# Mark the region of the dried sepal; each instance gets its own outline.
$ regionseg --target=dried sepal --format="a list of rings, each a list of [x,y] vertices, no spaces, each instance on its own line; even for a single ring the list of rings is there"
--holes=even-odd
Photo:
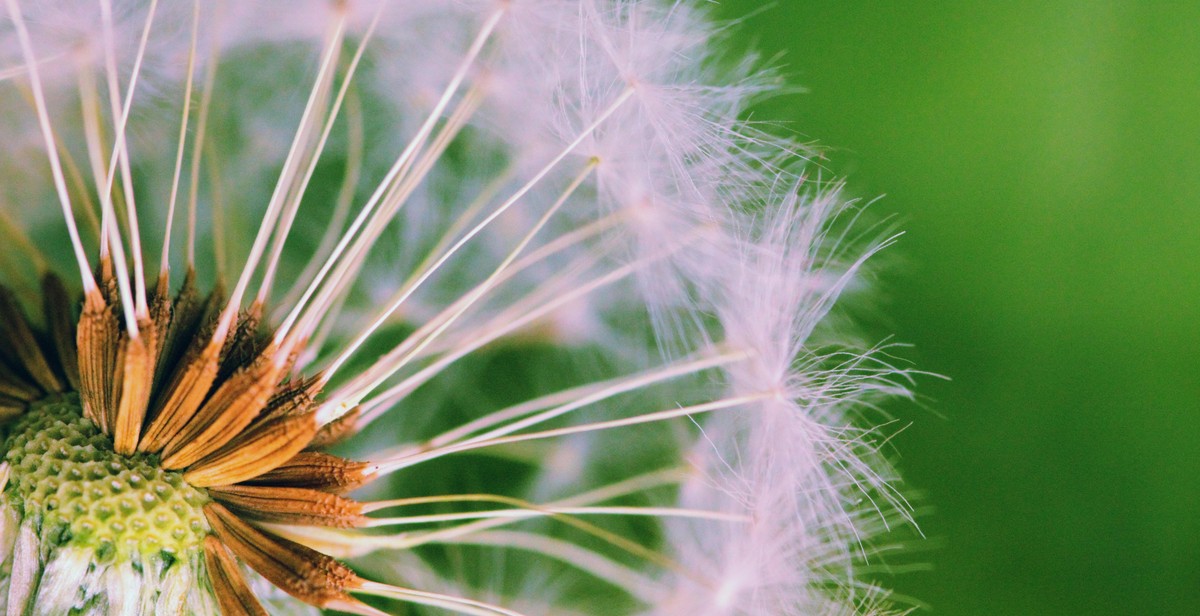
[[[209,488],[210,495],[241,517],[265,522],[296,525],[309,525],[339,528],[361,527],[367,520],[360,503],[331,493],[302,488],[235,485]]]
[[[204,507],[205,515],[217,538],[248,566],[285,592],[309,604],[321,607],[346,601],[354,601],[345,590],[361,586],[361,579],[350,569],[335,559],[299,544],[256,528],[242,520],[218,503],[210,503]]]
[[[310,443],[309,449],[321,449],[337,443],[357,433],[361,411],[360,407],[356,406],[345,413],[321,427]]]
[[[320,393],[323,382],[318,376],[302,379],[294,379],[278,386],[275,392],[271,397],[256,424],[281,418],[301,414],[308,414],[316,405],[316,396]]]
[[[77,331],[77,344],[79,357],[80,391],[86,415],[103,430],[109,430],[108,419],[112,405],[112,380],[118,364],[120,330],[117,315],[97,287],[85,294],[82,312]]]
[[[212,337],[223,294],[218,290],[213,290],[205,304],[205,308],[199,320],[202,324],[159,395],[155,404],[151,420],[139,445],[139,452],[159,452],[165,447],[170,438],[176,434],[192,419],[203,403],[217,377],[220,356],[224,341]]]
[[[22,367],[40,388],[49,393],[64,392],[65,384],[51,367],[17,299],[8,288],[0,285],[0,334],[4,337],[5,343],[0,351],[9,356],[14,363]]]
[[[280,377],[279,369],[274,362],[274,347],[269,347],[250,365],[243,368],[221,384],[195,415],[177,432],[168,440],[163,452],[163,467],[169,469],[181,469],[189,466],[218,449],[234,438],[252,422],[261,412],[274,392]]]
[[[235,560],[216,537],[211,535],[204,540],[205,564],[222,616],[268,616],[268,612],[263,608],[246,582]]]
[[[121,355],[121,377],[115,413],[111,420],[114,449],[119,453],[127,455],[136,451],[143,426],[150,394],[156,357],[157,337],[154,321],[147,319],[140,324],[140,334],[137,338],[125,337]]]
[[[189,467],[183,476],[190,484],[202,487],[232,484],[254,478],[275,468],[292,458],[308,444],[317,430],[314,413],[278,418],[258,425],[239,435],[219,449]]]
[[[245,482],[252,485],[266,485],[286,487],[299,487],[339,494],[346,493],[363,485],[372,478],[367,471],[371,467],[370,463],[349,460],[323,452],[304,451],[272,470]]]
[[[160,345],[155,373],[155,382],[153,390],[153,399],[158,400],[174,371],[174,367],[179,364],[197,333],[204,310],[195,282],[195,270],[189,268],[181,288],[168,308],[156,308],[160,313],[166,311],[169,315],[165,325],[159,325]],[[161,291],[155,293],[167,297],[171,294],[169,289],[160,281]],[[152,316],[158,323],[162,317],[156,316],[152,307]]]
[[[71,389],[78,390],[80,385],[78,354],[76,346],[76,320],[73,307],[77,302],[72,299],[62,279],[51,271],[42,278],[43,304],[51,343],[58,361],[58,366]]]
[[[218,380],[226,380],[242,367],[251,363],[263,352],[270,338],[261,334],[263,308],[261,304],[254,303],[250,308],[240,311],[232,334],[221,355]]]

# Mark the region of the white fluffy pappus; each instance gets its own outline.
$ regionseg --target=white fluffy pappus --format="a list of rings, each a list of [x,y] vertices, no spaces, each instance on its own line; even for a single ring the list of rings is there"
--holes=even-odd
[[[815,189],[798,188],[766,212],[748,215],[739,237],[738,258],[727,264],[726,285],[716,307],[727,345],[750,350],[750,359],[726,367],[731,397],[751,398],[743,412],[721,415],[704,424],[691,458],[700,473],[681,489],[681,503],[690,508],[719,509],[747,517],[746,525],[715,527],[703,521],[671,522],[680,560],[701,577],[675,576],[672,596],[656,614],[675,615],[893,613],[878,582],[857,572],[876,555],[872,543],[895,522],[912,523],[910,506],[891,484],[896,480],[877,443],[886,440],[869,428],[878,399],[907,395],[911,371],[893,366],[882,347],[860,352],[842,344],[837,335],[820,331],[840,294],[852,283],[869,257],[894,241],[895,235],[866,246],[846,241],[847,222],[837,220],[854,209],[841,200],[841,185]]]
[[[337,450],[368,463],[369,484],[358,492],[364,515],[349,529],[268,519],[255,527],[353,564],[361,574],[337,609],[375,615],[413,605],[465,614],[841,615],[890,613],[885,590],[859,570],[885,525],[909,515],[875,435],[874,401],[908,393],[881,348],[857,352],[829,321],[835,302],[887,240],[868,245],[846,239],[841,189],[802,181],[805,148],[745,120],[747,105],[778,90],[778,77],[722,50],[725,34],[696,3],[634,0],[307,1],[287,4],[248,2],[5,0],[8,18],[0,27],[0,115],[7,140],[0,176],[28,179],[0,187],[1,232],[31,257],[24,263],[0,256],[4,285],[32,293],[37,275],[61,270],[88,291],[96,253],[115,256],[124,325],[134,332],[155,277],[186,271],[231,290],[213,337],[225,336],[239,311],[261,312],[272,341],[297,356],[286,374],[318,383],[315,417],[322,426],[352,420],[354,435]],[[20,551],[4,555],[19,572],[45,566],[41,594],[103,578],[83,591],[86,601],[158,601],[180,572],[91,563],[86,549],[48,546],[42,564],[17,563]],[[242,563],[253,592],[271,610],[298,610],[292,600]]]

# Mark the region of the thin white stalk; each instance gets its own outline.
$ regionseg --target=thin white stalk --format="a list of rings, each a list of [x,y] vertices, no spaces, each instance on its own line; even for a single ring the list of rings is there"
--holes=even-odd
[[[460,312],[464,305],[476,301],[475,293],[481,291],[485,293],[512,279],[523,270],[561,251],[588,240],[619,222],[622,213],[614,213],[558,237],[513,263],[497,278],[490,282],[486,280],[430,319],[398,345],[384,355],[368,370],[339,389],[339,395],[346,395],[369,380],[383,367],[392,366],[419,344],[423,343],[432,331]],[[553,281],[560,278],[573,278],[572,267],[568,267],[538,288],[554,287]],[[431,354],[428,344],[411,354],[410,361]],[[433,348],[448,347],[459,350],[462,336]],[[457,355],[453,358],[444,358],[440,363],[444,367],[462,355]],[[407,290],[406,286],[396,292],[391,301]],[[395,373],[400,367],[396,366],[390,372]],[[525,299],[533,299],[535,291]]]
[[[169,261],[172,230],[182,172],[192,100],[197,52],[200,11],[199,0],[193,0],[193,10],[188,60],[179,135],[167,213],[160,264],[160,277],[165,278],[170,269]],[[164,288],[161,292],[167,292]]]
[[[384,322],[390,314],[396,310],[426,281],[464,246],[522,198],[549,174],[552,170],[626,102],[633,96],[635,90],[629,87],[607,107],[550,161],[508,199],[468,232],[418,278],[409,290],[392,303],[380,318],[373,323],[363,335],[367,335]]]
[[[376,419],[400,400],[436,376],[455,362],[476,350],[522,328],[567,304],[630,275],[638,269],[638,263],[630,264],[582,284],[578,283],[578,271],[591,266],[590,258],[581,258],[573,265],[545,281],[534,290],[518,300],[483,324],[460,334],[456,339],[447,342],[452,349],[404,379],[360,403],[362,425]],[[329,400],[340,399],[351,394],[366,379],[372,377],[369,371],[338,388],[328,396]],[[410,341],[423,331],[424,327],[383,357],[381,363],[393,361],[410,347]],[[436,326],[439,316],[429,321]]]
[[[80,271],[84,293],[92,292],[96,286],[88,260],[80,239],[62,169],[61,162],[58,156],[55,139],[47,108],[35,53],[17,0],[6,0],[7,8],[16,30],[24,59],[28,71],[39,124],[46,147],[54,184],[60,203],[74,253]]]
[[[472,616],[526,616],[518,612],[470,599],[425,591],[421,591],[369,581],[363,581],[361,587],[350,590],[353,592],[400,600],[416,604],[442,608],[455,612]]]
[[[276,332],[276,341],[283,341],[313,294],[317,292],[329,271],[338,261],[342,253],[350,243],[363,225],[371,218],[372,213],[396,178],[407,166],[409,161],[424,142],[453,97],[506,10],[502,8],[493,13],[486,21],[437,102],[413,138],[406,146],[341,239],[316,276]]]
[[[6,68],[0,70],[0,82],[22,76],[29,72],[28,65],[24,65],[13,66]],[[40,64],[48,65],[56,62],[67,56],[68,52],[59,52],[36,61]]]
[[[581,287],[575,284],[579,271],[583,271],[600,259],[602,255],[596,254],[579,258],[559,272],[482,324],[461,332],[437,345],[428,345],[412,354],[410,360],[445,353],[435,361],[369,401],[363,408],[364,418],[373,417],[380,405],[391,405],[469,353],[503,336],[514,332],[579,297]],[[457,310],[466,297],[463,297],[427,321],[415,332],[377,361],[377,366],[395,362],[428,335],[428,331],[438,327]],[[514,265],[491,287],[495,288],[520,271],[568,245],[552,246],[548,244]],[[356,388],[374,373],[368,371],[342,386],[331,398],[339,397]],[[583,284],[586,291],[594,291],[632,272],[621,270],[621,276],[604,276],[601,285]],[[590,231],[602,230],[598,227]]]
[[[382,415],[388,406],[412,391],[450,364],[473,351],[513,331],[519,330],[532,322],[577,299],[614,283],[634,273],[654,257],[625,265],[583,284],[578,285],[548,301],[537,303],[535,308],[508,319],[503,326],[488,330],[485,334],[476,339],[462,344],[455,351],[384,391],[365,401],[364,406],[366,410],[360,420],[364,424]],[[335,392],[331,399],[340,398],[339,393]]]
[[[100,125],[100,107],[96,85],[90,71],[78,70],[80,82],[79,86],[86,141],[93,174],[97,187],[101,204],[103,220],[102,227],[102,258],[112,258],[124,319],[131,338],[136,339],[140,333],[138,328],[135,301],[129,278],[123,244],[117,222],[111,191],[103,191],[107,176]]]
[[[753,403],[775,396],[777,392],[767,392],[730,398],[674,409],[655,412],[622,419],[598,422],[569,427],[495,438],[469,441],[401,459],[386,460],[378,464],[380,474],[389,473],[447,455],[493,446],[544,439],[664,421],[675,418],[718,411]]]
[[[314,114],[322,87],[330,77],[334,62],[341,45],[347,18],[345,8],[339,10],[337,18],[331,28],[331,38],[323,55],[314,86],[307,101],[294,138],[248,256],[234,289],[222,313],[213,336],[213,340],[223,340],[231,328],[251,279],[266,248],[284,201],[285,189],[291,182],[302,155],[301,149],[306,137],[315,121]]]
[[[357,555],[383,549],[406,550],[423,545],[454,542],[488,530],[509,525],[519,521],[515,519],[485,519],[429,531],[419,531],[390,535],[365,535],[327,528],[268,525],[274,530],[295,539],[348,550],[348,555]],[[643,474],[549,503],[548,506],[583,506],[661,487],[676,485],[689,477],[690,473],[682,469],[666,469]],[[449,497],[422,497],[396,500],[392,502],[445,502],[465,495],[457,495]]]
[[[335,319],[325,319],[310,340],[306,342],[302,351],[296,361],[295,368],[296,372],[304,371],[310,363],[318,357],[326,342],[333,333],[337,324]],[[339,314],[349,299],[349,294],[339,294],[330,309],[332,313]],[[315,373],[320,371],[311,371]]]
[[[656,253],[627,264],[585,283],[576,282],[577,271],[585,270],[602,257],[603,252],[577,259],[575,265],[568,267],[541,283],[538,288],[493,317],[486,323],[475,328],[475,332],[480,332],[475,339],[469,339],[469,333],[463,333],[452,345],[453,353],[406,380],[411,391],[453,361],[486,344],[523,327],[568,303],[633,274],[641,268],[669,255],[681,246],[699,236],[705,227],[699,225],[689,233]],[[387,389],[391,397],[403,395],[401,385]],[[408,341],[404,342],[381,360],[395,357]],[[373,398],[368,404],[377,405],[385,395],[380,395]],[[610,218],[623,217],[624,211],[610,215]],[[347,386],[339,391],[348,391]]]
[[[513,433],[526,428],[543,423],[584,407],[616,396],[670,380],[739,362],[747,359],[748,354],[740,350],[710,357],[669,365],[664,368],[616,383],[609,387],[573,402],[556,407],[467,439],[462,442],[466,444],[490,440]]]
[[[624,565],[597,552],[568,541],[530,532],[497,530],[476,533],[469,536],[445,540],[442,544],[480,546],[524,550],[551,558],[580,570],[630,593],[646,603],[653,603],[662,591],[653,579],[630,567]]]
[[[393,375],[426,346],[434,341],[438,335],[450,326],[489,290],[524,250],[549,220],[565,203],[597,166],[596,162],[592,161],[574,178],[555,202],[540,218],[513,249],[484,281],[464,297],[456,311],[446,318],[416,346],[408,353],[389,366],[362,390],[354,394],[351,399],[356,403]],[[372,333],[389,318],[391,313],[398,305],[398,301],[358,337],[333,363],[323,374],[332,375]]]
[[[147,45],[157,8],[157,0],[151,0],[127,90],[123,100],[120,93],[113,36],[111,0],[102,0],[101,9],[105,43],[105,61],[108,78],[110,102],[113,108],[113,115],[117,122],[115,129],[114,151],[110,160],[105,191],[111,193],[118,165],[121,171],[126,207],[126,222],[129,228],[130,246],[134,266],[135,310],[138,317],[144,318],[149,315],[144,270],[144,263],[126,135],[128,120]],[[137,338],[136,327],[130,329],[130,337]]]
[[[196,133],[193,141],[190,165],[190,180],[188,194],[188,214],[186,260],[188,271],[194,271],[196,259],[197,213],[200,169],[204,151],[207,128],[219,62],[218,48],[216,36],[212,34],[209,41],[210,50],[208,63],[199,106]],[[218,261],[218,280],[223,276],[224,269],[221,265],[222,254],[219,250],[215,256]],[[214,191],[219,188],[214,184]]]
[[[668,517],[731,522],[748,522],[747,516],[711,511],[663,507],[638,507],[598,506],[596,507],[544,507],[536,509],[507,509],[484,511],[373,518],[367,523],[365,527],[397,526],[484,519],[526,519],[558,515],[578,516],[583,515],[607,515],[641,517]]]
[[[327,143],[359,64],[378,24],[384,5],[380,4],[355,52],[343,78],[333,104],[327,115],[327,119],[317,143],[308,158],[308,165],[301,180],[292,193],[284,216],[275,236],[256,300],[260,304],[266,304],[285,243],[304,195]]]
[[[340,237],[340,233],[347,220],[363,167],[365,134],[361,103],[353,88],[348,95],[346,116],[348,128],[347,133],[347,158],[344,173],[344,178],[339,189],[331,217],[321,241],[303,270],[280,303],[281,310],[276,313],[273,320],[277,322],[286,316],[285,307],[295,305],[304,288],[313,280],[322,263],[327,259]]]
[[[618,377],[618,378],[589,384],[547,395],[499,410],[478,418],[417,445],[404,446],[405,450],[426,450],[435,448],[464,439],[476,432],[553,407],[568,403],[603,390],[629,377]]]
[[[387,303],[393,302],[395,296],[406,291],[415,281],[420,272],[424,270],[438,258],[452,243],[455,237],[466,229],[470,223],[499,192],[511,178],[512,170],[511,168],[491,179],[472,201],[470,205],[461,212],[454,221],[440,236],[437,242],[425,257],[416,267],[394,295]]]
[[[365,261],[369,252],[392,219],[443,153],[446,148],[478,107],[482,98],[477,88],[471,88],[435,137],[433,142],[412,165],[406,165],[396,180],[396,184],[390,187],[382,201],[363,231],[346,251],[337,267],[329,276],[328,281],[317,296],[306,309],[296,328],[299,336],[307,335],[321,320],[331,317],[329,307],[335,297],[344,294],[345,288],[355,280]]]

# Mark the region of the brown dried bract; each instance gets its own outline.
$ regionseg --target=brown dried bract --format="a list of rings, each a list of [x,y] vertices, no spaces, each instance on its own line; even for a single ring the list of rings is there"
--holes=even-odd
[[[268,616],[268,612],[261,605],[246,582],[239,567],[220,541],[213,536],[209,536],[204,543],[205,563],[213,589],[223,616]]]
[[[262,306],[245,311],[222,340],[214,335],[225,296],[218,288],[202,303],[191,272],[173,299],[167,291],[168,277],[160,276],[146,313],[137,317],[137,332],[127,329],[110,262],[102,259],[97,284],[80,300],[74,300],[61,280],[51,275],[44,277],[45,333],[27,320],[15,295],[0,286],[0,423],[22,415],[32,402],[78,389],[85,415],[113,439],[114,450],[126,456],[137,451],[161,454],[161,467],[180,471],[190,485],[207,489],[214,500],[204,508],[213,533],[204,543],[204,561],[223,615],[265,615],[246,582],[237,558],[285,591],[315,606],[371,612],[345,591],[361,586],[361,579],[338,561],[255,526],[264,523],[351,528],[366,525],[363,505],[343,495],[373,478],[370,465],[311,450],[355,432],[357,410],[323,427],[316,422],[323,379],[319,375],[306,378],[290,375],[299,345],[289,345],[288,356],[280,358],[271,333],[261,322]]]
[[[335,559],[299,544],[251,526],[220,504],[211,503],[204,508],[205,515],[217,538],[252,569],[284,591],[305,602],[322,608],[337,601],[354,601],[345,590],[360,587],[362,581],[353,571]]]

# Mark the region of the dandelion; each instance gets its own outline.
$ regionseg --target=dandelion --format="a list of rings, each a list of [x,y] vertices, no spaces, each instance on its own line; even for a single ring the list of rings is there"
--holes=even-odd
[[[777,87],[772,76],[718,55],[719,29],[690,5],[625,0],[231,3],[4,0],[8,19],[0,29],[0,115],[5,136],[0,227],[10,249],[0,256],[0,417],[5,432],[0,477],[0,600],[9,614],[290,614],[307,612],[513,614],[879,614],[891,611],[885,590],[861,569],[883,527],[909,518],[871,424],[875,400],[907,393],[882,348],[854,351],[833,315],[835,300],[858,280],[866,258],[888,243],[848,239],[850,204],[831,186],[803,178],[804,150],[743,120],[746,104]]]

